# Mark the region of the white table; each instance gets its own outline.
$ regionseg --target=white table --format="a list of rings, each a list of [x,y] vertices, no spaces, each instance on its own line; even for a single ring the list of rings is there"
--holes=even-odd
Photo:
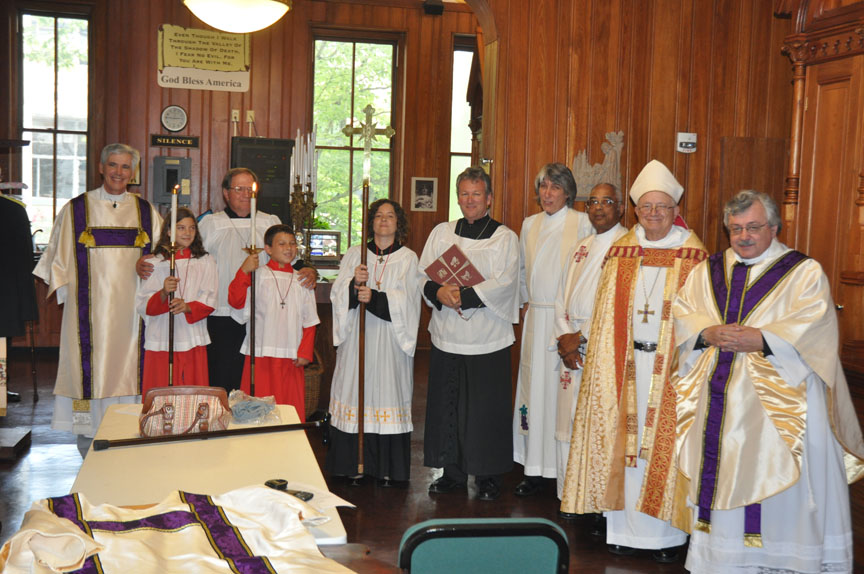
[[[277,478],[299,482],[327,491],[326,484],[304,431],[279,432],[112,448],[96,452],[91,445],[70,492],[81,492],[93,504],[111,504],[117,506],[133,506],[157,503],[176,490],[200,494],[216,494]],[[139,436],[138,421],[141,405],[119,404],[108,408],[94,439],[121,439]],[[323,512],[332,519],[321,526],[310,529],[319,545],[344,544],[348,538],[336,508],[329,508]],[[293,406],[279,405],[281,424],[298,423],[299,419]],[[231,424],[229,428],[248,426]]]

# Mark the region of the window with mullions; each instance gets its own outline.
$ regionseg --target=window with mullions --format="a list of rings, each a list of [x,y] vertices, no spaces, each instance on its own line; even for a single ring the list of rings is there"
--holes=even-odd
[[[343,130],[347,124],[358,129],[366,120],[364,109],[369,104],[375,109],[373,121],[379,129],[392,125],[394,100],[393,91],[396,47],[394,43],[346,40],[316,39],[314,50],[314,72],[313,121],[317,128],[316,150],[319,154],[318,173],[317,218],[331,228],[341,231],[343,236],[342,249],[360,242],[361,232],[364,142],[358,135],[345,136]],[[370,190],[370,202],[376,199],[390,196],[392,143],[386,136],[380,135],[372,140]]]
[[[472,134],[469,126],[471,118],[471,108],[466,97],[474,54],[474,48],[463,43],[455,45],[453,53],[453,63],[451,105],[450,180],[446,195],[449,199],[449,220],[454,220],[462,217],[461,210],[456,200],[455,189],[455,183],[459,174],[471,165]]]
[[[33,236],[37,243],[47,243],[56,213],[70,199],[86,191],[88,115],[88,37],[89,23],[87,19],[30,13],[22,13],[20,19],[21,87],[20,138],[32,142],[22,149],[22,180],[29,186],[22,194],[34,231],[41,230]]]

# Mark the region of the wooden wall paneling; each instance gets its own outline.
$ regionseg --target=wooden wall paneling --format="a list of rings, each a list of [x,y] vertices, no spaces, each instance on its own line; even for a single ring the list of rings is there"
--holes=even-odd
[[[848,216],[854,205],[854,197],[849,197],[848,190],[855,190],[855,183],[849,186],[843,170],[848,169],[850,137],[854,135],[854,128],[858,102],[854,97],[852,58],[809,67],[807,71],[807,100],[802,141],[801,188],[799,198],[799,240],[796,247],[818,260],[822,265],[832,284],[832,292],[836,300],[840,266],[840,253],[836,250],[845,243],[842,236],[848,227]]]
[[[561,74],[568,79],[561,92],[559,99],[568,103],[561,118],[566,128],[565,137],[564,160],[566,164],[571,167],[575,154],[585,148],[586,132],[589,117],[588,106],[588,99],[591,93],[590,86],[593,81],[585,72],[590,63],[590,49],[594,43],[589,26],[591,22],[589,4],[583,0],[575,0],[571,3],[564,3],[570,10],[562,15],[562,22],[566,22],[570,32],[561,34],[561,49],[564,55],[561,60]]]
[[[623,162],[627,167],[628,176],[625,193],[629,190],[629,185],[644,166],[651,158],[647,134],[650,129],[650,100],[652,87],[650,83],[650,68],[652,60],[653,21],[654,17],[652,7],[649,3],[630,0],[629,9],[625,11],[625,16],[629,21],[627,25],[630,41],[634,47],[626,73],[629,77],[629,93],[625,134],[629,134]],[[625,220],[629,226],[635,224],[636,220],[631,211],[629,222]]]

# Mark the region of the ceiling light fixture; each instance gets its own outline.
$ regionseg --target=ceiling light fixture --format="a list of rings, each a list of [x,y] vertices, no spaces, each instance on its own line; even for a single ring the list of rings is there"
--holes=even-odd
[[[291,9],[292,0],[182,0],[190,11],[203,22],[219,30],[234,33],[247,33],[256,31],[269,27],[280,19]]]

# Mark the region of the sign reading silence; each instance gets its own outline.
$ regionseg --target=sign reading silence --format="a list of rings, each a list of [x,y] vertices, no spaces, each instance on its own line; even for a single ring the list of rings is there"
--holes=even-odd
[[[248,34],[235,34],[216,31],[189,28],[163,23],[158,30],[158,68],[157,73],[158,83],[160,87],[242,92],[248,91],[250,80],[250,40]]]

